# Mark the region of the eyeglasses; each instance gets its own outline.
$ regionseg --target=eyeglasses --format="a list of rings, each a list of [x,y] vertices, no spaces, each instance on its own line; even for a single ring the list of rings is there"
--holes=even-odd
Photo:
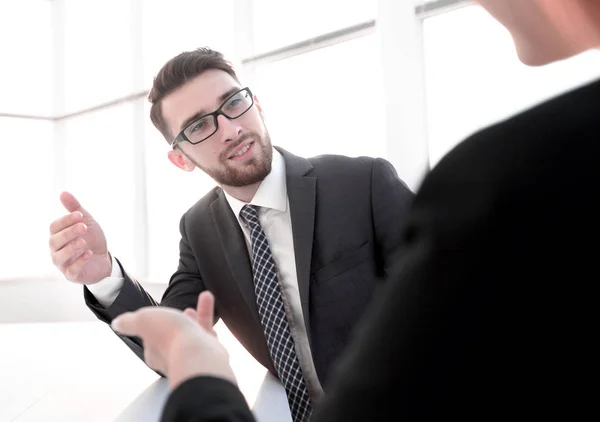
[[[195,120],[183,129],[174,139],[171,143],[172,148],[179,143],[186,141],[194,145],[203,142],[217,132],[218,128],[218,116],[222,115],[231,120],[238,118],[248,111],[252,107],[254,103],[252,92],[246,87],[234,93],[224,101],[216,111],[202,116]]]

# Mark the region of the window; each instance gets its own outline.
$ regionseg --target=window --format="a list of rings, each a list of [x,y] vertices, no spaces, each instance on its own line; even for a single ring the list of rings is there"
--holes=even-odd
[[[367,21],[375,18],[377,13],[377,1],[367,0],[309,0],[290,2],[278,0],[253,0],[252,4],[253,12],[253,35],[255,46],[255,53],[269,51],[290,44]]]
[[[424,23],[424,39],[426,70],[427,104],[430,162],[432,166],[456,144],[478,129],[505,118],[557,94],[563,92],[600,76],[600,52],[593,51],[565,61],[538,68],[524,66],[517,58],[510,35],[505,29],[478,6],[470,6],[452,12],[426,19]]]
[[[73,112],[130,94],[133,86],[132,65],[131,2],[119,0],[65,0],[64,6],[65,72],[65,104],[66,112]]]
[[[366,36],[258,67],[255,74],[255,84],[251,87],[261,103],[273,144],[287,149],[291,152],[303,156],[310,156],[327,153],[343,154],[351,156],[366,155],[384,156],[385,148],[383,130],[383,113],[380,60],[378,39],[374,36]]]
[[[228,56],[232,55],[235,32],[233,0],[208,1],[204,0],[173,0],[169,1],[143,1],[143,27],[144,85],[149,88],[152,84],[153,78],[159,70],[167,61],[181,52],[201,47],[208,47],[221,52]]]
[[[0,1],[0,55],[2,59],[2,66],[0,82],[0,113],[19,114],[42,116],[48,116],[52,114],[53,101],[54,67],[51,21],[52,14],[51,8],[52,3],[46,0],[35,0],[22,1]]]
[[[55,214],[58,198],[53,196],[55,180],[54,169],[53,127],[51,122],[36,120],[5,118],[0,117],[0,132],[4,141],[0,158],[0,196],[2,200],[2,211],[0,221],[0,255],[2,262],[0,269],[0,279],[54,275],[54,268],[49,256],[48,243],[49,224],[57,217]]]
[[[65,123],[65,171],[66,185],[60,189],[68,190],[78,198],[84,208],[90,212],[102,227],[108,242],[108,249],[125,264],[128,270],[135,274],[139,271],[135,256],[134,245],[134,187],[133,159],[142,159],[133,148],[133,113],[131,103],[105,109],[69,119]]]

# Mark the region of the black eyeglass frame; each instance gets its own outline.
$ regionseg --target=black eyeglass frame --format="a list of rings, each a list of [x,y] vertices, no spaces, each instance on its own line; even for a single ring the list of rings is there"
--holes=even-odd
[[[254,106],[254,97],[249,87],[245,87],[233,93],[225,99],[218,109],[211,113],[206,114],[199,117],[186,126],[173,140],[170,145],[173,149],[178,143],[187,142],[193,145],[196,145],[207,140],[217,132],[219,128],[218,123],[218,116],[222,115],[231,120],[237,119],[249,111]],[[193,142],[186,137],[185,131],[199,120],[207,117],[212,116],[214,120],[215,130],[208,136],[198,141]],[[247,109],[239,115],[232,117],[226,114],[222,109],[231,99],[245,90],[250,95],[251,102]]]

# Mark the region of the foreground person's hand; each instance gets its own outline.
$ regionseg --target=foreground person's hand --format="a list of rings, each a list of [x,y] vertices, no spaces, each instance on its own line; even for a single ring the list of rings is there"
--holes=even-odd
[[[219,342],[212,329],[212,320],[214,304],[214,298],[210,292],[202,292],[198,301],[198,308],[194,315],[192,310],[188,310],[184,313],[175,309],[154,306],[141,308],[134,312],[125,313],[113,320],[112,326],[114,330],[126,335],[140,337],[144,345],[144,355],[147,365],[167,376],[170,390],[174,389],[185,380],[197,376],[205,375],[219,377],[230,381],[236,384],[235,376],[229,364],[229,355],[223,345]]]

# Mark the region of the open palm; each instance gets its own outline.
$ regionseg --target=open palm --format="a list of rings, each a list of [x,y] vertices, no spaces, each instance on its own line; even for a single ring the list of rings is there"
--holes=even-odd
[[[71,213],[54,222],[51,226],[51,239],[50,244],[54,263],[69,280],[75,282],[83,284],[93,284],[110,275],[112,267],[111,258],[108,252],[106,238],[102,229],[89,212],[85,210],[74,196],[67,192],[63,192],[60,197],[62,204]]]

